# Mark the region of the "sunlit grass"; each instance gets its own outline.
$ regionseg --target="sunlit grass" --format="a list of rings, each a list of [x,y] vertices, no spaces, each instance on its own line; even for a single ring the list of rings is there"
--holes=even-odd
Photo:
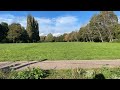
[[[55,43],[26,43],[4,44],[0,44],[0,61],[12,61],[21,60],[19,61],[26,60],[41,60],[45,59],[52,60],[83,60],[100,59],[120,59],[120,43],[93,43],[71,42],[59,42]]]

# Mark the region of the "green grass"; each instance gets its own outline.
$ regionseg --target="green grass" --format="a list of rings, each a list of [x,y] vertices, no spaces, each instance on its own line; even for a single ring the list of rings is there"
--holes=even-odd
[[[48,76],[47,75],[46,79],[120,79],[120,68],[107,68],[103,67],[105,68],[91,69],[79,69],[81,68],[75,69],[71,69],[57,70],[50,70],[50,72]]]
[[[9,71],[0,71],[0,79],[120,79],[120,67],[116,68],[112,68],[102,67],[103,68],[91,69],[80,69],[82,68],[71,69],[57,70],[53,69],[49,70],[43,70],[39,68],[32,68],[34,69],[29,68],[25,70],[21,71],[13,71],[15,70]]]
[[[45,59],[52,60],[83,60],[100,59],[120,59],[120,43],[93,43],[71,42],[58,42],[56,43],[23,43],[16,44],[18,43],[12,44],[0,44],[0,61],[13,61],[36,60],[41,60]]]

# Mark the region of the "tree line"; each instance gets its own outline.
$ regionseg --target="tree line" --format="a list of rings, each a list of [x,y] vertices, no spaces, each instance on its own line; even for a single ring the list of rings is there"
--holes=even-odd
[[[52,36],[52,37],[51,41],[60,42],[79,42],[77,41],[82,42],[110,42],[120,40],[120,24],[118,22],[118,18],[113,11],[100,11],[100,13],[98,14],[93,15],[88,24],[82,27],[77,31],[73,31],[70,33],[64,33],[64,34],[57,37],[55,37],[49,34],[46,36],[41,36],[42,40],[42,41],[46,41],[45,37],[49,38],[47,37],[51,36]]]
[[[35,18],[30,15],[28,15],[27,18],[27,25],[26,29],[22,26],[20,25],[22,24],[17,23],[13,23],[9,25],[5,22],[2,22],[0,25],[0,42],[2,42],[7,43],[5,42],[14,43],[21,43],[19,42],[23,43],[34,42],[38,42],[40,40],[39,33],[39,27],[38,22],[34,19]]]
[[[93,15],[88,24],[82,27],[78,30],[77,31],[73,31],[70,33],[64,33],[63,35],[57,36],[53,36],[52,33],[50,33],[46,36],[39,36],[39,26],[37,21],[30,15],[27,16],[27,25],[26,29],[23,27],[18,23],[13,23],[10,25],[6,24],[8,23],[2,22],[0,25],[0,42],[14,42],[12,43],[19,42],[25,42],[23,43],[30,42],[111,42],[116,40],[120,40],[120,24],[118,22],[118,18],[113,11],[100,11],[100,13],[98,14]]]

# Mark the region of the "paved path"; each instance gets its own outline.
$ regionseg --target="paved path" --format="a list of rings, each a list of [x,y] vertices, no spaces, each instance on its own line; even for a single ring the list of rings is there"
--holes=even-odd
[[[2,69],[11,68],[17,70],[22,70],[27,68],[28,67],[32,67],[30,68],[35,67],[40,67],[42,69],[66,69],[81,68],[96,68],[105,67],[103,66],[108,67],[119,67],[120,65],[120,59],[118,60],[67,60],[51,61],[31,61],[27,62],[29,61],[25,61],[9,62],[0,62],[0,68]]]

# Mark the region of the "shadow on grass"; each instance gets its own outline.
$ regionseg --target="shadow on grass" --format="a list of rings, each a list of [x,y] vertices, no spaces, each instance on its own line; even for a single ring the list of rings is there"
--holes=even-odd
[[[96,74],[94,78],[92,79],[105,79],[104,75],[100,73],[101,74]]]
[[[48,77],[51,73],[50,74],[50,70],[44,70],[45,74],[46,73],[44,77],[42,78],[44,78]]]
[[[42,59],[44,60],[40,60],[39,62],[45,61],[49,59]]]

